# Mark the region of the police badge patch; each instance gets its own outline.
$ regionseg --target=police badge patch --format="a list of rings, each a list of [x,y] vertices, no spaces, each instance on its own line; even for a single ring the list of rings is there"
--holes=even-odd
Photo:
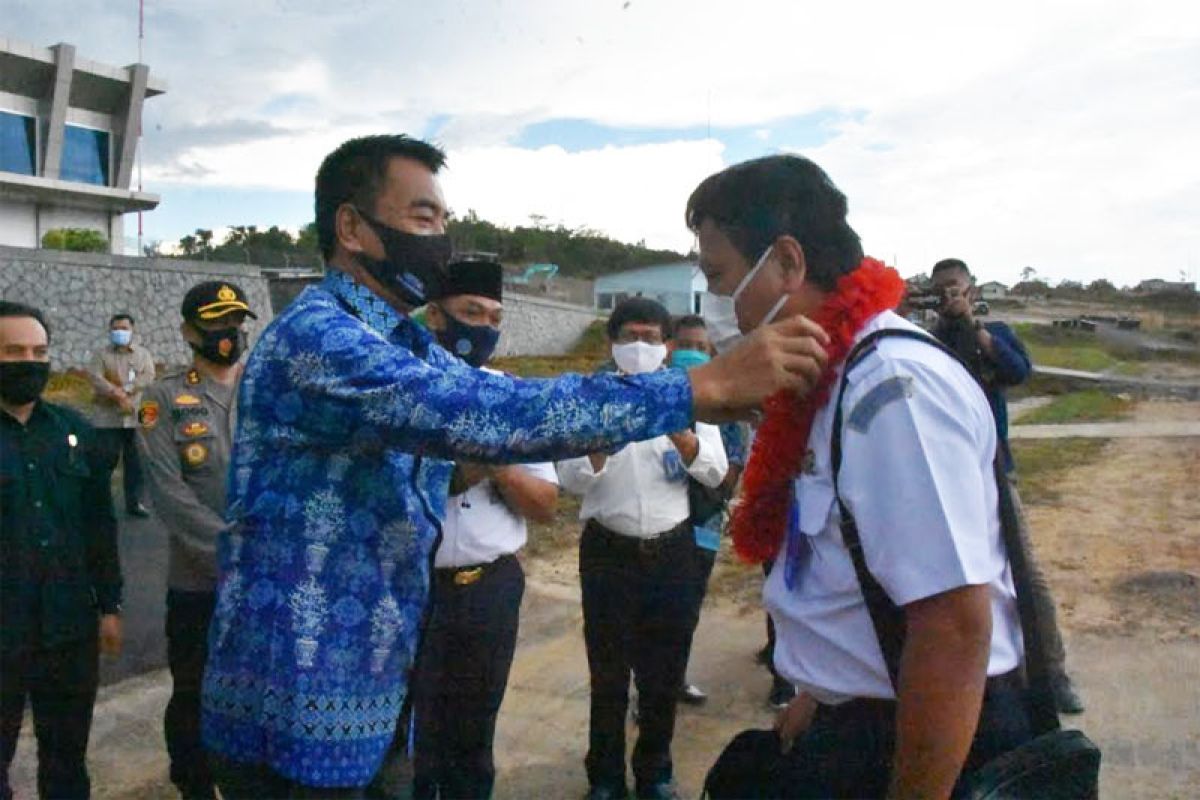
[[[154,428],[157,423],[159,416],[159,406],[157,402],[152,400],[148,400],[142,402],[138,412],[137,418],[140,425],[147,430]]]

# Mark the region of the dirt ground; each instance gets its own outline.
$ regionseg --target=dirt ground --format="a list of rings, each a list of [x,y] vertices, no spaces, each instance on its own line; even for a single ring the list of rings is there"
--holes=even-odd
[[[1027,506],[1038,553],[1055,592],[1068,649],[1068,665],[1089,708],[1084,715],[1063,720],[1086,731],[1104,750],[1103,797],[1200,797],[1200,439],[1113,439],[1105,444],[1098,459],[1064,473],[1054,500]],[[548,591],[560,599],[548,605],[544,595],[534,593],[500,726],[498,794],[503,797],[580,797],[586,787],[581,763],[586,743],[587,679],[577,602],[576,522],[562,518],[528,566],[535,593]],[[753,663],[753,653],[763,642],[763,624],[757,598],[762,579],[755,571],[732,562],[725,548],[713,577],[689,676],[711,693],[708,707],[681,709],[674,749],[679,782],[686,796],[697,796],[706,770],[731,734],[745,727],[768,727],[773,717],[763,703],[769,686],[765,671]],[[1132,418],[1138,421],[1200,420],[1200,403],[1140,402]],[[558,619],[549,638],[532,632],[534,618],[548,614]]]
[[[1102,797],[1111,798],[1200,798],[1200,474],[1200,439],[1110,439],[1092,460],[1066,471],[1051,498],[1028,506],[1036,547],[1058,599],[1071,671],[1089,710],[1063,722],[1086,731],[1103,749]],[[520,640],[496,736],[497,798],[579,798],[587,791],[582,761],[586,747],[589,692],[577,574],[578,502],[565,499],[556,524],[534,528],[525,561],[529,580],[522,615]],[[770,677],[753,658],[765,637],[758,595],[762,577],[756,570],[732,563],[725,547],[712,581],[689,669],[689,678],[710,693],[708,705],[680,709],[674,748],[677,778],[684,797],[698,797],[706,772],[722,748],[740,729],[769,727],[774,716],[765,704]],[[113,688],[98,704],[89,758],[96,798],[162,800],[176,796],[166,778],[166,760],[158,730],[170,680],[162,670]],[[1200,403],[1145,402],[1134,410],[1135,421],[1200,420]],[[25,733],[13,768],[18,797],[33,797],[33,741]],[[630,746],[637,732],[632,723],[628,729]]]

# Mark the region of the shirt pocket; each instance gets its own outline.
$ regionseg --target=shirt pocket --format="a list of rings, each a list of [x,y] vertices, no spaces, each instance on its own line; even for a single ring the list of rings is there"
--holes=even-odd
[[[833,485],[822,475],[811,476],[805,475],[798,482],[796,489],[799,558],[804,561],[803,577],[798,588],[803,595],[813,598],[841,595],[857,590],[857,581],[849,555],[842,541],[840,530],[835,523],[841,518],[836,514],[837,504]]]
[[[809,537],[816,537],[822,535],[828,522],[835,503],[835,496],[832,484],[822,476],[809,476],[805,475],[798,480],[796,490],[799,531]]]

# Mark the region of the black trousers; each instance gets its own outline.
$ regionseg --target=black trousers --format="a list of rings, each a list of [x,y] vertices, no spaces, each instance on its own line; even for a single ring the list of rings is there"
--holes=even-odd
[[[10,800],[12,793],[8,780],[8,771],[16,750],[26,699],[30,700],[38,753],[37,781],[39,796],[43,798],[86,798],[90,796],[90,781],[86,766],[86,755],[98,682],[98,638],[92,636],[85,639],[48,648],[36,648],[0,654],[0,800]]]
[[[168,590],[166,601],[166,630],[168,664],[174,686],[164,714],[164,732],[170,763],[170,779],[185,798],[212,796],[213,781],[201,739],[200,725],[203,672],[207,657],[207,636],[215,606],[215,593]]]
[[[695,550],[694,554],[696,561],[696,586],[694,594],[694,604],[693,623],[687,637],[687,641],[685,649],[685,674],[682,680],[681,685],[686,683],[687,664],[689,663],[695,632],[697,628],[703,603],[707,592],[707,585],[715,565],[717,553],[694,544]]]
[[[648,544],[607,530],[594,521],[586,523],[579,550],[585,638],[591,683],[589,747],[585,762],[589,781],[593,786],[625,787],[625,725],[631,672],[638,690],[639,733],[631,764],[637,786],[648,787],[670,780],[673,773],[670,749],[673,736],[678,692],[683,680],[691,635],[694,628],[701,574],[690,524],[686,524]]]
[[[508,554],[485,566],[473,582],[462,581],[471,572],[436,570],[433,604],[421,647],[413,683],[414,789],[415,798],[489,798],[495,779],[493,747],[497,716],[505,694],[517,639],[520,606],[525,584],[524,572],[517,558]]]
[[[857,700],[838,706],[820,706],[809,729],[798,738],[787,755],[780,755],[780,743],[774,731],[747,731],[734,738],[710,773],[705,786],[712,798],[880,798],[885,796],[889,782],[896,740],[895,701]],[[967,775],[992,759],[1015,748],[1032,738],[1026,695],[1015,672],[989,680],[975,737],[962,772]]]
[[[126,508],[132,507],[142,500],[143,472],[136,444],[136,428],[97,428],[95,432],[104,468],[111,473],[123,458],[123,485]]]

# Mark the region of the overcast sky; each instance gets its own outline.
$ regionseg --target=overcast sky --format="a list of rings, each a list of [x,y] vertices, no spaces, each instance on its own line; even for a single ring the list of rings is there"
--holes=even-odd
[[[731,163],[769,153],[797,151],[819,162],[849,197],[852,222],[870,252],[913,275],[945,256],[963,257],[983,279],[1015,280],[1026,265],[1051,280],[1108,278],[1121,286],[1147,277],[1200,278],[1200,4],[1192,0],[1008,0],[1004,3],[762,0],[442,0],[435,2],[343,0],[146,0],[145,60],[170,89],[147,103],[143,155],[145,189],[163,195],[159,209],[146,215],[147,238],[172,241],[194,229],[243,224],[300,226],[312,219],[311,179],[323,155],[348,136],[395,130],[433,139],[449,151],[444,185],[451,208],[513,226],[539,214],[551,223],[595,228],[618,239],[687,251],[694,241],[682,222],[685,199],[699,180]],[[137,60],[137,0],[42,0],[7,5],[0,34],[44,46],[69,40],[84,58],[123,65]]]

